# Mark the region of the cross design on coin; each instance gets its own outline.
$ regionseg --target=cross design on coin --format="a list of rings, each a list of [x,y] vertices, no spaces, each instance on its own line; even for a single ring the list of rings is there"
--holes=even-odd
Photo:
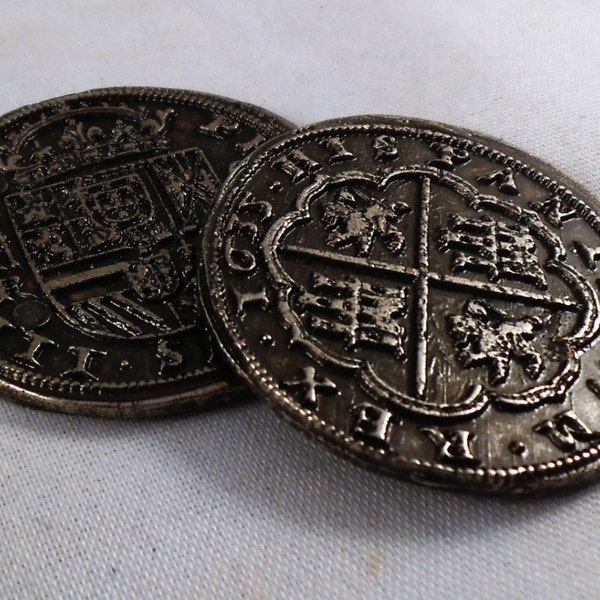
[[[404,118],[365,116],[316,124],[273,141],[231,177],[209,222],[203,246],[207,311],[223,348],[245,376],[287,421],[359,465],[413,481],[466,489],[522,491],[547,489],[585,480],[600,469],[599,383],[600,283],[600,204],[576,182],[529,154],[479,134],[436,123]],[[333,381],[338,393],[326,399],[331,390],[313,385]],[[271,205],[268,211],[247,208],[259,202]]]
[[[328,395],[335,395],[337,392],[337,387],[335,383],[327,378],[320,378],[316,376],[316,371],[313,366],[305,367],[300,370],[299,378],[295,380],[283,382],[283,386],[289,389],[299,389],[302,394],[302,401],[303,405],[312,408],[316,407],[318,403],[318,392]]]
[[[293,331],[305,330],[299,338],[312,356],[343,367],[357,369],[370,395],[391,397],[397,405],[412,412],[446,419],[478,413],[491,402],[514,408],[528,409],[564,394],[573,380],[579,353],[597,333],[598,296],[592,287],[565,261],[566,251],[559,238],[548,229],[535,211],[519,207],[497,195],[484,194],[458,175],[429,166],[391,170],[382,178],[355,172],[317,179],[299,198],[299,212],[288,215],[273,227],[277,257],[272,260],[272,271],[295,290],[283,315],[293,326]],[[482,367],[482,374],[466,375],[461,397],[448,400],[436,398],[431,379],[432,294],[449,294],[463,299],[445,316],[448,352],[464,372]],[[547,316],[555,310],[576,315],[579,325],[560,341],[562,352],[560,364],[550,364],[536,345],[545,335]],[[399,389],[378,371],[375,363],[355,356],[360,347],[393,353],[397,360],[409,360],[413,380],[409,390]],[[295,229],[308,222],[324,229],[325,243],[319,247],[287,241]],[[307,288],[285,272],[280,257],[301,257],[314,267]],[[390,198],[385,195],[393,183],[412,184],[416,198]],[[446,209],[438,199],[449,192],[466,204],[466,215]],[[526,383],[518,390],[503,390],[512,370],[520,368]],[[322,222],[312,205],[333,194],[334,201],[323,201]],[[556,274],[563,283],[549,290],[548,274]],[[347,352],[341,353],[326,340],[341,339]],[[340,277],[327,277],[320,271],[333,268],[345,273]],[[400,223],[409,220],[410,239],[405,241]],[[519,304],[510,314],[497,306],[503,303]],[[367,281],[374,276],[394,282],[373,284]],[[377,186],[378,195],[366,195],[364,187]],[[432,226],[432,206],[436,212],[436,222],[442,225]],[[540,259],[542,247],[549,259]]]

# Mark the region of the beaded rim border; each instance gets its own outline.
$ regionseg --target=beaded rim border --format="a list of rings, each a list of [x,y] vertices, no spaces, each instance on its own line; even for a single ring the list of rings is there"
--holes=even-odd
[[[510,151],[529,154],[522,150],[480,133],[425,120],[376,115],[352,117],[321,122],[275,138],[244,160],[222,188],[215,208],[204,228],[203,257],[206,266],[203,292],[209,285],[209,275],[217,292],[213,294],[203,294],[210,302],[207,318],[220,341],[232,342],[233,352],[226,348],[225,354],[238,373],[251,385],[266,396],[274,410],[293,426],[331,446],[332,450],[371,470],[409,479],[422,484],[461,489],[473,484],[478,491],[524,493],[583,482],[596,470],[590,467],[600,458],[600,443],[555,460],[515,467],[454,467],[418,459],[409,459],[374,448],[317,417],[312,411],[303,408],[281,389],[241,338],[238,328],[226,313],[225,287],[218,266],[217,247],[211,248],[212,242],[218,238],[216,231],[222,227],[225,215],[252,176],[270,159],[293,146],[322,136],[350,134],[391,134],[431,142],[439,141],[468,151],[511,168],[561,197],[568,206],[578,211],[594,230],[600,234],[600,218],[566,186],[510,155],[468,138],[484,138]],[[532,156],[540,167],[592,199],[593,195],[554,167]],[[370,462],[376,456],[378,463]]]
[[[223,369],[209,365],[183,375],[125,383],[78,382],[58,377],[44,376],[31,370],[14,365],[7,361],[0,361],[0,374],[6,381],[0,381],[0,387],[18,401],[31,402],[46,409],[60,406],[60,410],[66,412],[123,416],[140,416],[144,414],[163,414],[173,402],[181,403],[182,407],[214,396],[219,393],[239,393],[241,387],[227,381],[211,382],[203,388],[197,388],[176,394],[158,395],[151,398],[142,398],[131,401],[91,400],[87,398],[62,398],[24,389],[19,386],[29,386],[43,392],[65,392],[71,394],[93,392],[99,397],[106,392],[127,389],[152,388],[186,380],[219,375]],[[89,102],[105,103],[117,100],[143,102],[163,102],[173,105],[214,111],[254,128],[260,133],[271,137],[293,128],[293,124],[274,114],[257,106],[223,96],[188,90],[153,87],[110,87],[90,90],[49,99],[15,109],[0,117],[0,134],[20,121],[35,118],[47,111],[55,111],[65,105]]]

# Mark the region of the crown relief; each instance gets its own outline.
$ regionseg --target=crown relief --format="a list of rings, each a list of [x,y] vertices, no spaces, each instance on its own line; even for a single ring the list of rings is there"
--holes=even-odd
[[[76,168],[122,155],[135,154],[165,149],[169,146],[165,134],[170,120],[174,115],[174,109],[158,110],[152,112],[144,107],[135,109],[125,106],[116,108],[107,105],[99,107],[85,107],[76,111],[62,105],[51,115],[44,115],[35,124],[25,123],[21,129],[7,137],[8,144],[0,145],[0,192],[3,186],[1,180],[12,177],[21,187],[39,183],[48,177]],[[111,127],[85,123],[88,117],[97,115],[115,117]],[[42,130],[59,125],[63,130],[53,134],[53,142],[45,145],[39,141]]]

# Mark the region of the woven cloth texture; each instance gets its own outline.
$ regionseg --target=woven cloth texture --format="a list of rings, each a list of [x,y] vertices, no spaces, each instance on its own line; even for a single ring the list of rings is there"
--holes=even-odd
[[[76,417],[40,412],[0,400],[0,599],[170,598],[326,599],[377,598],[600,598],[600,484],[576,493],[520,501],[438,492],[372,474],[335,457],[280,421],[265,404],[249,397],[236,404],[183,417],[135,422]],[[280,0],[199,2],[195,0],[29,1],[4,0],[0,8],[0,112],[66,93],[113,85],[150,85],[196,89],[256,103],[300,125],[332,117],[365,113],[400,114],[445,122],[486,132],[549,160],[596,193],[600,192],[599,124],[600,120],[600,3],[592,1],[453,1],[345,0],[284,2]]]

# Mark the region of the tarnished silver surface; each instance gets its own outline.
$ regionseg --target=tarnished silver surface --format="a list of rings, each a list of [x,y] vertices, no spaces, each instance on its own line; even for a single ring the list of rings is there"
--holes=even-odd
[[[240,387],[215,354],[200,311],[195,272],[195,250],[198,228],[232,165],[267,139],[290,128],[287,122],[259,108],[225,98],[186,91],[146,88],[117,88],[86,92],[23,108],[0,118],[0,395],[52,410],[114,416],[144,416],[172,412],[223,399]]]
[[[204,235],[205,289],[210,321],[233,365],[288,421],[361,465],[422,483],[485,491],[531,491],[585,481],[598,470],[600,451],[600,355],[596,343],[600,329],[597,264],[600,259],[600,204],[587,191],[552,167],[518,149],[482,135],[426,121],[376,116],[329,121],[278,137],[253,154],[224,186]]]

